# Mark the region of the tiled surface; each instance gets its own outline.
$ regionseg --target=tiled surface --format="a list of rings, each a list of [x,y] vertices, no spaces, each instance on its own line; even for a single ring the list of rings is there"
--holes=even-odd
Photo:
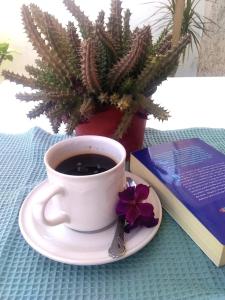
[[[37,128],[33,128],[25,134],[17,135],[0,135],[0,299],[51,299],[100,300],[104,299],[111,300],[136,300],[163,299],[168,300],[192,299],[200,300],[225,299],[225,268],[216,268],[212,263],[173,220],[164,212],[162,225],[156,237],[143,249],[136,254],[122,261],[106,265],[85,267],[86,266],[74,266],[55,262],[37,253],[28,246],[21,236],[18,225],[18,214],[22,201],[31,189],[45,178],[43,159],[44,153],[50,145],[65,137],[63,136],[53,136]],[[225,152],[225,129],[187,129],[176,131],[168,131],[146,130],[145,144],[153,144],[177,139],[197,136],[214,145],[220,150]]]

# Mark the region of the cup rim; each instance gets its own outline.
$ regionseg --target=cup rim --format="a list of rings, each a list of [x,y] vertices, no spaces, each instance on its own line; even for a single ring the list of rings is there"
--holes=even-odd
[[[46,152],[44,156],[44,162],[47,169],[48,170],[59,176],[59,175],[65,178],[71,179],[75,178],[76,179],[87,179],[99,177],[115,171],[118,168],[125,162],[126,158],[126,151],[123,145],[119,142],[111,138],[102,136],[94,135],[84,135],[80,136],[77,136],[66,139],[58,142],[51,146]],[[84,139],[89,139],[99,138],[103,140],[109,140],[115,144],[119,147],[122,153],[122,157],[118,163],[113,167],[108,170],[105,171],[97,174],[85,175],[71,175],[62,173],[57,171],[52,167],[50,165],[48,161],[47,160],[50,152],[51,153],[56,148],[57,148],[59,144],[62,144],[73,139],[79,139],[77,138]]]

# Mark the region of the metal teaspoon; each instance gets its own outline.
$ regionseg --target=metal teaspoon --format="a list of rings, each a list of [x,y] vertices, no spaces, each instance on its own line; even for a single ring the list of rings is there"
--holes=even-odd
[[[117,221],[115,233],[111,244],[108,250],[108,255],[115,259],[120,257],[124,255],[126,251],[125,243],[124,238],[124,220],[118,218]],[[137,186],[134,180],[130,177],[126,177],[127,185],[127,187]]]

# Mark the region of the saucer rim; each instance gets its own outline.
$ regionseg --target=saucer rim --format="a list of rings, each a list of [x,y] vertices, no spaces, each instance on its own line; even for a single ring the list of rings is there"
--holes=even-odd
[[[98,259],[94,258],[94,259],[89,258],[73,259],[62,256],[60,253],[56,255],[57,254],[52,253],[44,248],[40,246],[32,240],[32,233],[27,232],[26,227],[27,226],[23,224],[23,220],[27,205],[28,205],[31,198],[46,184],[48,180],[46,179],[40,183],[35,187],[32,190],[25,198],[20,208],[18,221],[20,230],[23,237],[28,244],[30,246],[37,252],[42,255],[54,261],[72,265],[79,265],[83,266],[87,265],[99,265],[106,264],[122,260],[136,253],[143,248],[154,238],[158,231],[161,224],[162,218],[162,206],[159,198],[155,190],[151,186],[151,192],[153,189],[155,200],[158,206],[158,214],[157,216],[159,220],[157,225],[155,227],[149,228],[144,227],[140,228],[136,235],[140,235],[144,231],[149,230],[149,235],[144,238],[141,243],[130,249],[121,257],[115,259],[109,256],[110,255],[99,257]],[[145,180],[133,173],[126,171],[126,177],[130,177],[136,182],[144,184],[149,185]],[[94,253],[100,252],[98,253],[104,252],[100,250]],[[117,225],[115,224],[112,226],[114,227]],[[149,229],[154,229],[152,231]],[[131,239],[135,238],[135,234],[133,238]]]

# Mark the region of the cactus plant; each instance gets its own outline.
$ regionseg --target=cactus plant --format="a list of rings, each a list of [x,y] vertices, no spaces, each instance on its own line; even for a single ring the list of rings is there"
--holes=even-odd
[[[190,40],[188,34],[182,37],[177,47],[172,48],[170,32],[164,32],[157,41],[153,42],[150,25],[142,28],[136,28],[132,31],[129,24],[131,12],[127,9],[122,17],[122,8],[120,0],[111,0],[111,11],[108,22],[105,22],[105,15],[103,11],[100,12],[95,22],[90,21],[73,0],[63,0],[66,7],[77,20],[79,31],[72,22],[68,23],[67,27],[63,27],[54,16],[41,10],[38,6],[31,4],[29,6],[23,5],[22,10],[22,16],[25,29],[30,40],[39,57],[36,61],[36,66],[26,66],[26,70],[29,76],[20,75],[6,70],[2,71],[5,78],[33,89],[33,93],[19,93],[16,97],[22,101],[36,101],[37,105],[28,113],[28,117],[34,118],[44,113],[50,120],[53,130],[57,132],[61,123],[67,123],[66,129],[68,134],[72,133],[77,124],[87,121],[89,117],[97,112],[114,106],[123,112],[123,117],[115,133],[115,138],[121,138],[126,131],[134,114],[141,112],[147,115],[151,114],[160,120],[166,120],[169,115],[167,110],[153,102],[152,95],[158,86],[173,70],[176,66],[180,55],[186,47]]]

